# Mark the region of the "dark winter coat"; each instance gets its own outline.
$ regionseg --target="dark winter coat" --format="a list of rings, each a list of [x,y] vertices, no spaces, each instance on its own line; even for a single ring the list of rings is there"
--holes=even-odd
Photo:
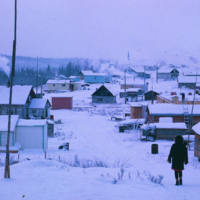
[[[171,164],[171,160],[172,158],[172,169],[176,171],[182,171],[184,168],[184,163],[187,164],[188,162],[188,158],[187,149],[184,143],[183,144],[183,140],[182,136],[178,136],[175,138],[175,142],[172,146],[168,157],[168,162],[170,162]]]

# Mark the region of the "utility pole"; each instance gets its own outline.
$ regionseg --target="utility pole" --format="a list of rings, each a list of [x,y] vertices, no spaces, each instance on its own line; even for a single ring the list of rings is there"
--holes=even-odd
[[[144,92],[146,92],[146,91],[145,78],[145,65],[144,68]]]
[[[17,0],[15,0],[15,9],[14,26],[14,37],[13,44],[12,61],[12,67],[10,75],[10,91],[9,102],[8,125],[8,132],[7,139],[6,150],[6,154],[5,169],[4,178],[10,178],[10,170],[9,153],[9,149],[10,135],[11,117],[11,111],[12,97],[12,93],[13,79],[15,71],[15,66],[16,48],[16,37],[17,19]]]
[[[126,103],[126,70],[124,68],[124,89],[125,101],[125,105]]]
[[[37,92],[38,88],[38,56],[37,58],[37,65],[36,78],[36,96],[37,94],[38,90]]]

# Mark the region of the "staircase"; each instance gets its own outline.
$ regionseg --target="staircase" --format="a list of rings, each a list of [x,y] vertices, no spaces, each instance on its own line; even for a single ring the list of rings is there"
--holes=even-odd
[[[184,117],[184,121],[187,127],[187,129],[186,133],[189,134],[189,130],[190,126],[189,118],[188,107],[187,106],[183,106]]]

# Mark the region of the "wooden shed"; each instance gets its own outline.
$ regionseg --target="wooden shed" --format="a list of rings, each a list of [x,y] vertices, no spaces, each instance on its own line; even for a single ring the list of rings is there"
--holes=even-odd
[[[183,123],[162,123],[158,122],[160,123],[154,123],[146,124],[142,126],[141,127],[142,135],[145,136],[153,136],[155,140],[156,139],[170,140],[174,140],[175,136],[178,135],[183,135],[187,134],[187,128],[186,124],[182,122]],[[151,128],[152,126],[153,128],[153,129]],[[149,130],[151,131],[148,131]]]
[[[195,133],[195,139],[194,152],[194,156],[198,157],[199,162],[200,160],[200,122],[198,123],[194,126],[192,128]]]
[[[17,124],[16,135],[16,142],[20,144],[21,145],[21,149],[41,149],[46,150],[48,147],[48,131],[47,120],[33,120],[19,119]]]
[[[130,107],[131,111],[131,119],[145,118],[146,120],[146,110],[149,102],[131,102],[133,103],[129,103],[131,108]]]
[[[72,109],[73,105],[73,97],[71,96],[69,97],[52,97],[52,110],[61,109]]]
[[[153,100],[151,99],[156,100],[157,99],[157,95],[160,94],[152,90],[151,90],[149,91],[148,91],[144,93],[145,99],[146,100]]]
[[[92,103],[116,103],[116,94],[114,94],[114,92],[110,89],[109,89],[103,85],[95,91],[92,95]]]

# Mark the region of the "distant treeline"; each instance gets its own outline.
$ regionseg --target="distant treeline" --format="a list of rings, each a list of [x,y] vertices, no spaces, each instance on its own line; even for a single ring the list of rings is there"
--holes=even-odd
[[[46,68],[38,69],[28,67],[24,69],[25,68],[16,68],[15,70],[15,74],[13,80],[13,85],[29,85],[38,86],[42,84],[46,84],[46,82],[50,79],[52,79],[62,77],[66,77],[66,78],[72,75],[78,75],[81,69],[81,67],[77,65],[73,65],[70,61],[66,66],[61,66],[58,68],[51,68],[51,66],[49,64]],[[1,68],[0,70],[0,85],[7,85],[8,80],[9,78]],[[91,70],[94,67],[90,67]]]

